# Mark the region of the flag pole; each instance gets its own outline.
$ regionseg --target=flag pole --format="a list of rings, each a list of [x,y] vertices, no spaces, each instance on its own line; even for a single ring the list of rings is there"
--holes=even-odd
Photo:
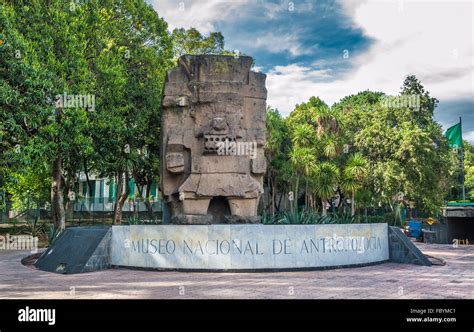
[[[461,172],[462,190],[462,200],[466,200],[465,185],[464,163],[464,151],[462,137],[462,117],[460,117],[461,137]]]

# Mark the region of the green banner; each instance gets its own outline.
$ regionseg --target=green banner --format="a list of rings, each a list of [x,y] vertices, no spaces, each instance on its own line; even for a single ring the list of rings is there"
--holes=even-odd
[[[461,123],[459,123],[447,129],[445,135],[447,138],[449,142],[450,147],[455,148],[461,148],[462,146],[462,132]]]

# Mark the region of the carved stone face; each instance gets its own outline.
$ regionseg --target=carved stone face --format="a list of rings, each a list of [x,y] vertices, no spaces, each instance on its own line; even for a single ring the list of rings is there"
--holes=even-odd
[[[223,131],[227,129],[227,123],[224,118],[220,117],[216,117],[212,119],[212,128],[217,131]]]
[[[226,118],[222,116],[217,116],[212,118],[210,128],[211,128],[208,133],[204,134],[204,154],[215,154],[218,149],[218,144],[222,143],[226,141],[235,141],[235,136],[230,134],[229,129],[228,123]]]

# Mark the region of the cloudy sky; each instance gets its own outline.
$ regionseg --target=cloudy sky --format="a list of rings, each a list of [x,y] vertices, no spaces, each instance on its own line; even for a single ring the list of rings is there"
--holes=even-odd
[[[463,116],[464,137],[474,143],[474,6],[473,1],[405,0],[334,1],[300,0],[148,0],[168,23],[171,29],[178,27],[195,27],[203,33],[219,31],[224,35],[227,49],[239,51],[254,57],[257,69],[267,74],[268,104],[278,109],[286,116],[296,104],[306,101],[312,96],[318,96],[330,104],[347,95],[368,89],[397,95],[406,75],[415,74],[432,96],[436,97],[441,101],[436,111],[436,119],[446,128],[456,123]]]

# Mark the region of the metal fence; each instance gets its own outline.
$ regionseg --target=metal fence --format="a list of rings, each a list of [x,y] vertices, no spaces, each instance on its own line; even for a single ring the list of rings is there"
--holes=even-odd
[[[115,209],[116,200],[106,197],[101,197],[99,198],[78,198],[74,201],[73,208],[74,212],[113,212]],[[122,211],[125,212],[147,212],[151,209],[152,212],[162,212],[162,200],[149,201],[150,206],[148,206],[144,199],[128,199],[124,204]]]
[[[78,225],[90,223],[104,223],[111,222],[114,217],[114,213],[116,204],[115,198],[104,197],[96,198],[92,198],[76,197],[75,200],[66,205],[66,221],[71,225]],[[161,222],[163,214],[163,204],[162,200],[155,200],[147,202],[142,199],[128,199],[124,204],[122,210],[122,218],[124,221],[137,222]],[[20,212],[16,211],[2,211],[0,218],[0,223],[21,222],[25,222],[29,219],[51,220],[51,209],[49,204],[39,208],[32,204],[30,208]]]
[[[75,200],[73,206],[67,212],[66,219],[80,223],[83,221],[90,221],[111,220],[114,214],[116,203],[115,198],[103,197],[98,198],[79,198]],[[128,199],[124,204],[122,210],[122,218],[125,220],[132,218],[142,220],[146,220],[155,222],[162,219],[163,205],[162,200],[156,200],[147,202],[142,199]]]

